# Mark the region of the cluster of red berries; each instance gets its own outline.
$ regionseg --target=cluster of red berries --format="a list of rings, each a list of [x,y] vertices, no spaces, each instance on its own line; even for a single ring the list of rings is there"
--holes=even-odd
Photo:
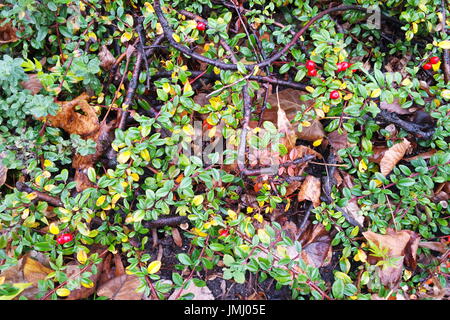
[[[199,21],[197,24],[196,29],[200,31],[204,31],[206,28],[206,24],[203,22]]]
[[[317,76],[316,63],[314,61],[310,60],[308,60],[305,65],[308,71],[308,76],[314,77],[312,76]]]
[[[429,70],[433,67],[431,66],[440,62],[440,61],[439,57],[435,56],[429,59],[429,62],[425,63],[423,66],[423,67],[425,70]]]
[[[62,245],[73,240],[73,235],[69,233],[65,233],[60,235],[56,238],[57,243]]]

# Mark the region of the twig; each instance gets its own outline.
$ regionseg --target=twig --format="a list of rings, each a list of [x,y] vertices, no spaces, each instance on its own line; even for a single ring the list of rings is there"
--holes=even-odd
[[[31,193],[35,194],[38,199],[47,202],[52,205],[56,207],[62,207],[64,206],[61,200],[60,199],[49,195],[43,192],[38,191],[33,189],[22,182],[16,182],[16,187],[19,191],[24,192]]]

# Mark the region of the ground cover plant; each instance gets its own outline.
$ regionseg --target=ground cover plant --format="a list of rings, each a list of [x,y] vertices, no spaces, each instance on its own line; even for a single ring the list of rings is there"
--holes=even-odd
[[[272,0],[199,0],[195,1],[89,0],[1,0],[0,13],[0,299],[132,300],[217,299],[263,300],[281,299],[308,300],[406,300],[449,299],[449,288],[450,106],[450,14],[447,0],[328,1]]]

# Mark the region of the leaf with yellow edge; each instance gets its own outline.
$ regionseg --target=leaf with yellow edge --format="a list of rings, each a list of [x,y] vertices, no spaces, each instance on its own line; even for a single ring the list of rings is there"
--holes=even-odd
[[[51,233],[55,235],[60,233],[59,227],[54,223],[51,223],[49,227],[50,234]]]
[[[70,295],[70,290],[69,290],[66,288],[60,288],[56,290],[56,294],[61,297],[66,297]]]
[[[364,172],[368,169],[367,165],[364,160],[365,159],[362,159],[359,164],[358,168],[360,172]]]
[[[0,302],[1,300],[5,301],[8,300],[12,300],[17,296],[23,291],[32,285],[32,283],[16,283],[12,285],[12,286],[20,290],[11,295],[1,295],[0,298]]]
[[[117,160],[118,162],[124,164],[122,163],[126,163],[129,160],[131,155],[131,151],[128,150],[126,151],[121,152],[117,158]]]
[[[192,87],[189,81],[186,81],[186,82],[183,89],[183,94],[186,94],[192,92]]]
[[[172,37],[175,41],[179,43],[181,40],[179,36],[177,34],[173,33],[172,36]]]
[[[128,32],[124,32],[126,33],[123,33],[120,40],[121,40],[121,43],[124,43],[129,41],[132,37],[133,36],[132,33]]]
[[[270,237],[267,232],[263,229],[258,229],[257,233],[258,237],[262,243],[267,244],[271,243],[270,242]]]
[[[203,195],[197,195],[193,198],[192,203],[193,205],[197,206],[203,203],[204,198]]]
[[[85,264],[87,260],[87,254],[83,249],[79,249],[77,253],[77,258],[78,262],[82,263],[80,264]]]
[[[107,196],[103,195],[99,197],[96,202],[96,205],[100,207],[101,206],[102,206],[106,199],[106,197]]]
[[[140,152],[140,156],[146,161],[150,161],[151,160],[149,151],[146,149],[145,149]]]
[[[157,273],[160,270],[161,266],[161,261],[157,260],[152,262],[151,262],[148,267],[147,270],[148,273],[151,274]]]

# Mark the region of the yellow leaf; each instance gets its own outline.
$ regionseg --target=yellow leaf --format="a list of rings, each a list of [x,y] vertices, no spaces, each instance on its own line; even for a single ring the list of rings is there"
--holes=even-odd
[[[139,181],[139,175],[135,173],[133,173],[129,176],[131,176],[132,180],[136,182]]]
[[[359,164],[359,170],[360,172],[364,172],[368,169],[367,165],[364,160],[365,159],[362,159]]]
[[[183,92],[184,94],[188,93],[192,91],[192,87],[189,81],[186,81],[185,85],[184,86]]]
[[[150,157],[149,151],[146,149],[145,149],[141,151],[140,154],[140,155],[144,160],[149,161],[150,161],[151,158]]]
[[[443,49],[450,49],[450,40],[444,40],[446,41],[442,41],[437,44],[437,46]]]
[[[372,97],[370,98],[375,98],[379,97],[381,93],[381,90],[382,89],[378,88],[372,91],[370,96]]]
[[[318,139],[313,142],[313,146],[316,147],[320,145],[321,145],[321,144],[323,140],[322,138],[320,139]]]
[[[189,124],[188,124],[184,126],[183,127],[182,129],[183,131],[186,135],[190,136],[194,135],[194,131],[193,127]]]
[[[87,260],[87,254],[83,249],[79,249],[77,253],[77,258],[78,262],[82,263],[80,264],[85,264]]]
[[[44,161],[44,167],[52,167],[54,165],[53,162],[47,159]]]
[[[220,75],[220,69],[218,67],[214,67],[213,72],[214,70],[214,73],[218,75],[219,73]]]
[[[145,2],[144,5],[149,13],[153,13],[155,12],[153,7],[149,2]]]
[[[55,235],[60,233],[59,227],[54,223],[51,223],[49,227],[50,234],[51,233]]]
[[[411,84],[411,80],[409,78],[405,78],[401,83],[401,85],[406,86],[410,85]]]
[[[254,219],[261,223],[263,222],[263,216],[260,214],[255,214],[253,217]]]
[[[103,195],[99,197],[96,202],[96,205],[100,207],[105,202],[106,198],[106,197],[107,196]]]
[[[160,270],[161,266],[161,261],[157,260],[152,262],[151,262],[147,269],[147,271],[149,274],[153,274],[158,272]]]
[[[181,40],[179,36],[177,34],[173,33],[172,36],[175,41],[179,43]]]
[[[233,220],[237,218],[237,216],[236,212],[232,211],[234,210],[229,209],[227,212],[228,216]]]
[[[127,150],[128,151],[121,152],[118,157],[117,160],[118,162],[124,164],[122,163],[126,163],[129,160],[131,155],[131,151]]]
[[[310,86],[308,86],[304,89],[307,89],[305,90],[311,93],[312,93],[316,90],[312,87]]]
[[[192,231],[195,234],[201,237],[205,237],[208,235],[202,231],[201,230],[197,228],[193,228]]]
[[[65,297],[70,295],[70,290],[69,290],[66,288],[60,288],[56,290],[56,294],[61,297]]]
[[[192,203],[193,205],[197,206],[203,203],[204,198],[203,195],[197,195],[193,198]]]
[[[95,283],[94,285],[94,282],[89,279],[86,280],[81,282],[81,285],[84,287],[89,289],[94,287]]]
[[[168,82],[164,82],[166,83],[163,83],[163,87],[162,87],[164,92],[169,93],[171,89],[171,87],[169,83]]]
[[[441,63],[440,60],[438,63],[432,64],[433,71],[438,72],[436,71],[440,70],[440,67]]]

